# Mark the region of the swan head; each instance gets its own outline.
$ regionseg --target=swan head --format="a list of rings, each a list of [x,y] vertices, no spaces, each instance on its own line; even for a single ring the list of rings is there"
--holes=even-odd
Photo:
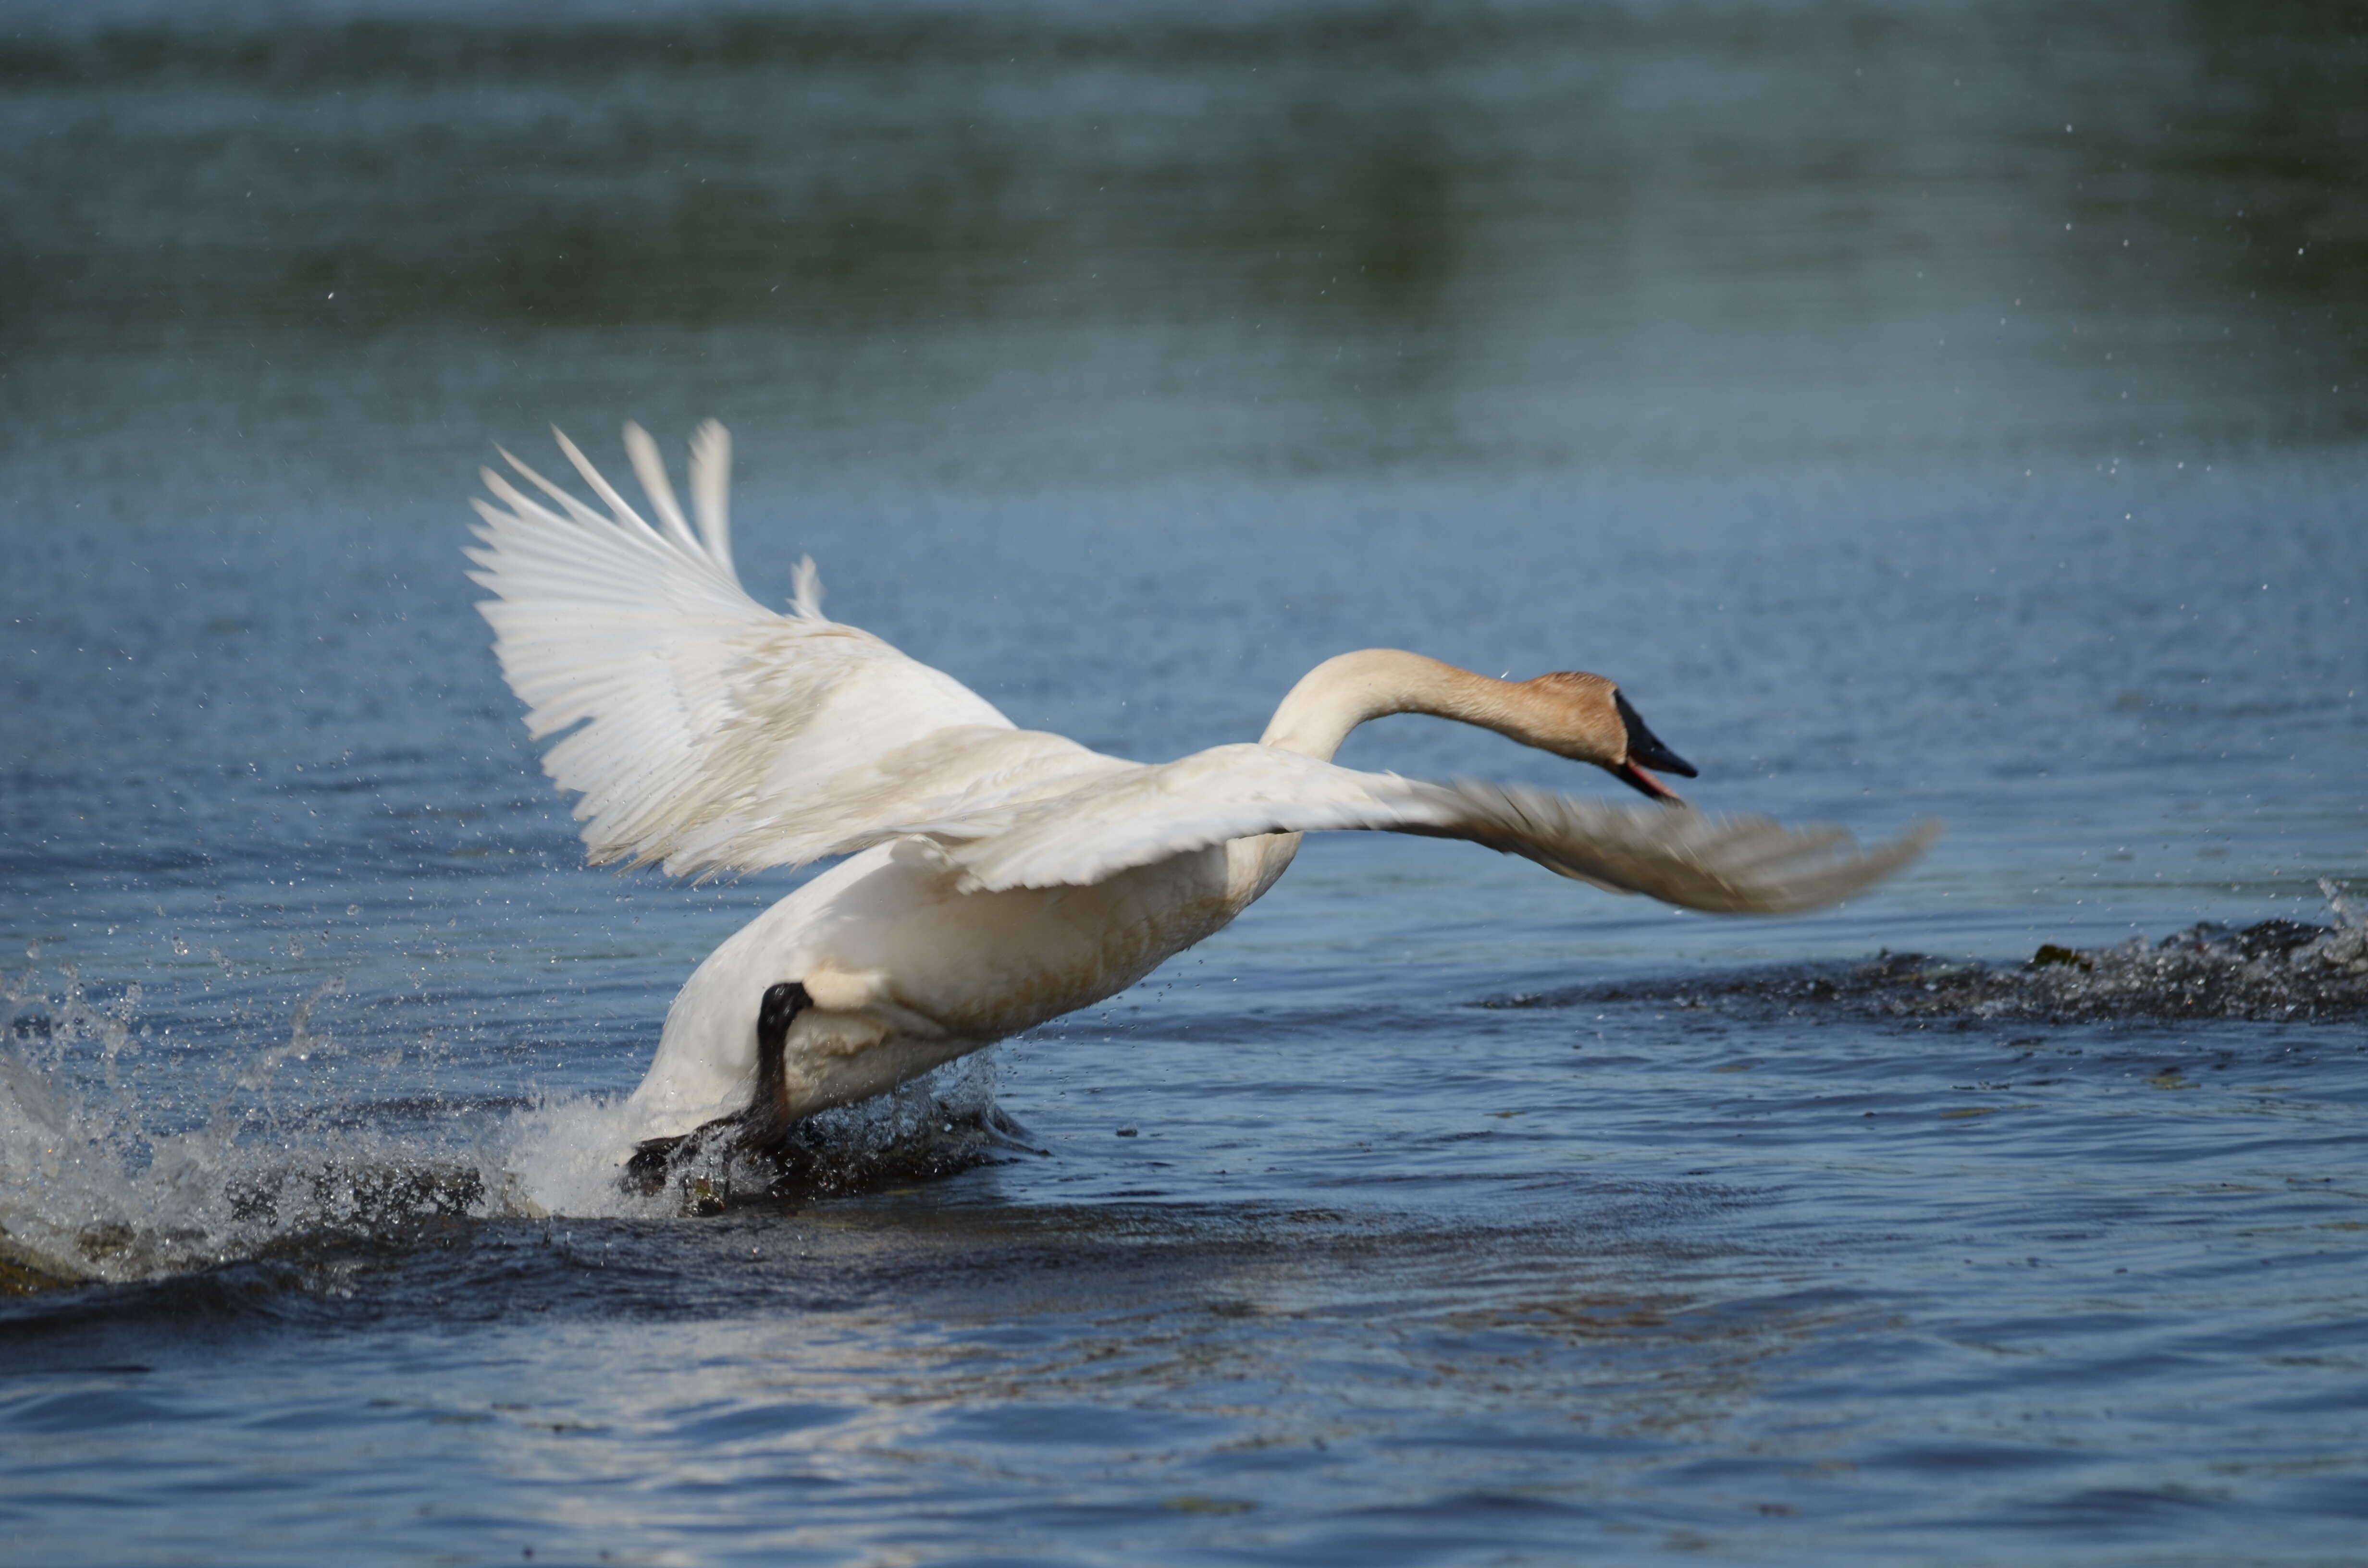
[[[1656,737],[1615,684],[1603,676],[1583,672],[1552,672],[1520,684],[1533,697],[1534,713],[1523,740],[1555,755],[1600,767],[1639,792],[1671,804],[1683,804],[1682,799],[1659,781],[1655,770],[1694,778],[1698,771]]]

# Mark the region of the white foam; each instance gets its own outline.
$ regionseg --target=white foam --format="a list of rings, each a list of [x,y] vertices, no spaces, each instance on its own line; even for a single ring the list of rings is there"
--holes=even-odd
[[[6,987],[6,998],[47,1025],[0,1047],[0,1286],[150,1278],[236,1260],[306,1233],[371,1233],[435,1214],[501,1217],[660,1217],[680,1213],[680,1195],[632,1192],[619,1181],[635,1132],[622,1096],[558,1096],[524,1109],[400,1125],[370,1124],[347,1105],[311,1104],[290,1112],[274,1085],[287,1064],[341,1055],[344,1048],[313,1023],[321,1004],[344,991],[342,977],[329,977],[291,1006],[285,1037],[247,1051],[182,1051],[148,1072],[126,1075],[121,1063],[144,1049],[136,985],[110,1007],[90,1002],[74,968],[63,968],[54,994],[44,988],[37,962]],[[981,1052],[865,1104],[825,1114],[809,1126],[825,1190],[844,1190],[882,1172],[958,1168],[992,1142],[994,1067]]]

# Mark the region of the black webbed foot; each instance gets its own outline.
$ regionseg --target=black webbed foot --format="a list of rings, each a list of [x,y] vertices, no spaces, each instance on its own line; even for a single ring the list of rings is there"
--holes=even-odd
[[[646,1195],[661,1191],[672,1173],[698,1165],[713,1163],[727,1170],[734,1162],[745,1158],[780,1165],[790,1150],[792,1121],[788,1113],[785,1061],[786,1037],[796,1016],[813,1003],[802,983],[784,981],[767,989],[757,1017],[757,1078],[749,1106],[743,1111],[712,1120],[686,1134],[644,1141],[628,1160],[622,1183]],[[701,1176],[685,1186],[699,1211],[712,1212],[722,1205],[712,1180]]]

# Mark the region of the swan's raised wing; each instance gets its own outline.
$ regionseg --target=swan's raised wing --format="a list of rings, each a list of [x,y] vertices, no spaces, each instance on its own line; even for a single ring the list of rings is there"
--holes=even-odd
[[[563,790],[583,793],[575,810],[592,863],[663,864],[670,874],[746,870],[813,859],[874,838],[881,824],[1007,804],[1123,765],[1054,736],[1019,732],[986,700],[869,633],[825,619],[812,561],[800,563],[791,614],[768,611],[744,592],[733,565],[725,506],[730,445],[722,426],[709,421],[693,439],[689,474],[697,532],[678,505],[653,440],[632,425],[624,438],[659,526],[639,515],[563,434],[560,447],[607,510],[596,510],[504,452],[538,496],[488,468],[472,578],[495,595],[479,607],[496,632],[495,649],[537,740],[574,728],[545,754],[545,770]]]
[[[939,840],[972,887],[990,889],[1087,883],[1189,850],[1265,833],[1360,829],[1463,838],[1531,858],[1565,876],[1622,893],[1643,893],[1686,908],[1722,913],[1785,914],[1838,903],[1917,858],[1938,832],[1927,824],[1886,845],[1862,850],[1839,828],[1788,829],[1759,816],[1713,817],[1689,809],[1590,802],[1526,787],[1468,782],[1448,785],[1351,770],[1269,745],[1221,746],[1163,767],[1128,768],[1088,780],[1056,798],[983,812],[964,822],[912,825]]]

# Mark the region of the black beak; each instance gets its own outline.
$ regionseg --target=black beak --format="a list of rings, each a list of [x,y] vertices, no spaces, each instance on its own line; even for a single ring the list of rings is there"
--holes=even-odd
[[[1623,765],[1611,770],[1622,780],[1647,796],[1675,803],[1682,803],[1677,795],[1661,785],[1645,768],[1650,768],[1691,778],[1698,776],[1696,770],[1655,736],[1623,694],[1614,691],[1615,705],[1626,731],[1626,759]]]

